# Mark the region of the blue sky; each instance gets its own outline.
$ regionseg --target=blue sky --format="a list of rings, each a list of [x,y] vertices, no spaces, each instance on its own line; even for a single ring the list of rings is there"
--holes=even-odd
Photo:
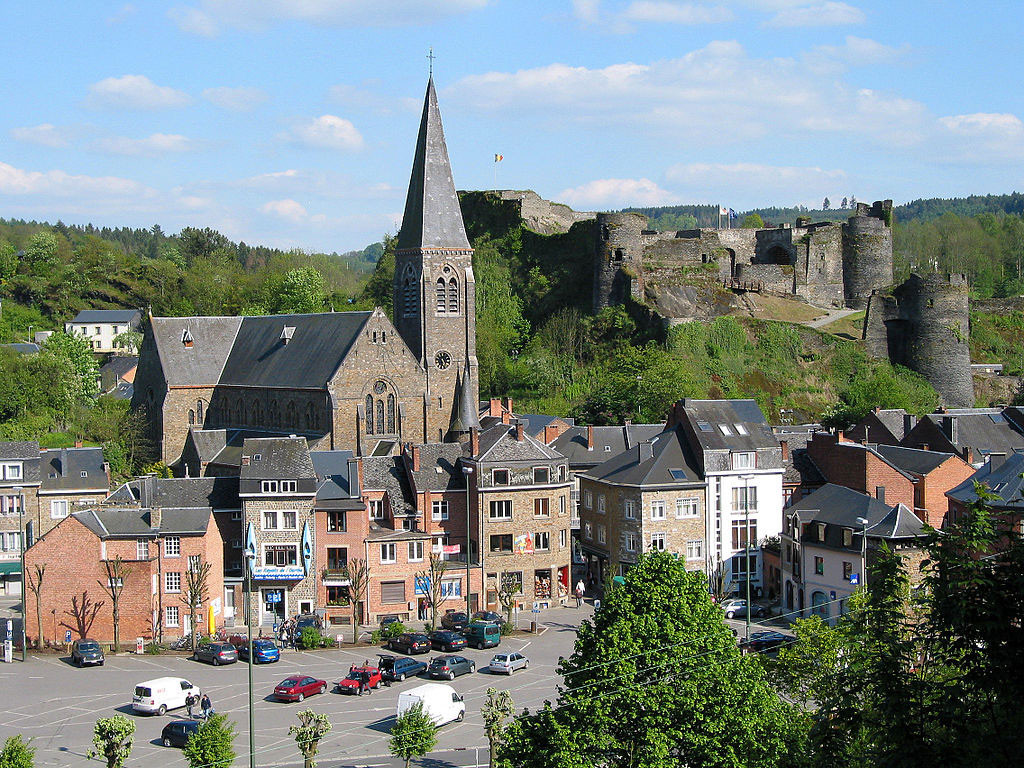
[[[181,0],[177,2],[11,2],[5,4],[5,65],[0,72],[0,217],[118,226],[212,227],[247,243],[340,252],[362,247],[398,229],[427,76],[427,51],[435,49],[434,72],[456,183],[460,189],[527,188],[582,211],[682,203],[718,203],[741,209],[764,205],[819,205],[822,198],[894,199],[1008,192],[1020,187],[1024,162],[1024,97],[1019,6],[1006,2],[841,2],[837,0],[546,0]]]

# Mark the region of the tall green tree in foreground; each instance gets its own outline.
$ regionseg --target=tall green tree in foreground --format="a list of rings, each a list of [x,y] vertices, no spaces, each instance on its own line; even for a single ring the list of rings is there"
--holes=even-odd
[[[327,715],[307,709],[297,713],[301,725],[293,725],[289,727],[289,734],[293,735],[300,751],[304,758],[304,768],[315,768],[316,764],[315,758],[318,752],[319,743],[332,727]]]
[[[396,719],[391,731],[392,736],[388,743],[391,753],[405,761],[405,768],[409,768],[412,758],[424,756],[435,747],[437,740],[436,732],[437,728],[430,716],[424,711],[422,703],[417,703]]]
[[[223,714],[215,714],[203,723],[195,734],[187,740],[184,750],[184,754],[191,768],[229,768],[236,757],[233,743],[236,736],[235,725]]]
[[[115,715],[109,718],[102,718],[95,723],[93,741],[94,749],[89,751],[87,758],[104,760],[108,768],[121,768],[129,755],[133,745],[133,737],[136,729],[135,722],[122,715]]]
[[[19,734],[6,739],[3,747],[0,751],[0,768],[33,768],[34,762],[35,748],[24,741]]]
[[[558,667],[563,680],[555,706],[521,716],[507,728],[500,765],[517,768],[594,766],[648,768],[704,766],[770,767],[788,765],[801,746],[801,719],[768,687],[759,658],[742,656],[718,609],[710,600],[704,575],[686,571],[681,561],[665,552],[643,556],[627,573],[624,585],[610,589],[600,610],[580,627],[574,653]]]

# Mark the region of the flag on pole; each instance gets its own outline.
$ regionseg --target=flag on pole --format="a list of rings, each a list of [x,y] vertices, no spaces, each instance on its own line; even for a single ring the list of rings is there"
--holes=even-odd
[[[497,163],[502,161],[503,159],[503,155],[499,154],[495,154],[494,157],[494,162]]]
[[[719,211],[719,215],[722,216],[727,216],[729,212],[728,208],[724,206],[720,206]]]
[[[734,209],[730,208],[728,209],[729,215],[730,220],[734,220],[738,218],[738,214],[736,213]]]

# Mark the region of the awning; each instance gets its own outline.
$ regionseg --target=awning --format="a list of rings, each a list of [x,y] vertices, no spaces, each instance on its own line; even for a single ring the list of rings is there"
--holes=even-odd
[[[0,562],[0,575],[13,574],[21,574],[21,569],[20,562],[16,561],[11,562]]]

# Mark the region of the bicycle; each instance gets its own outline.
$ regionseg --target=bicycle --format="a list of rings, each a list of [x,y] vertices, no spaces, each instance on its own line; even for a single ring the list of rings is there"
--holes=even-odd
[[[180,650],[189,649],[191,646],[191,640],[190,636],[184,636],[169,643],[168,648],[172,650]]]

